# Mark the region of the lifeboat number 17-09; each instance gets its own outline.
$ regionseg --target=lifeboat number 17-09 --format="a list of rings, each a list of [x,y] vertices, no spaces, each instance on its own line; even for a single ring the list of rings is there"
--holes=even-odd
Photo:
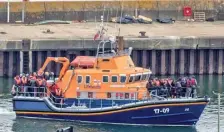
[[[155,114],[159,114],[163,113],[164,114],[169,113],[169,108],[163,108],[159,109],[154,109]]]

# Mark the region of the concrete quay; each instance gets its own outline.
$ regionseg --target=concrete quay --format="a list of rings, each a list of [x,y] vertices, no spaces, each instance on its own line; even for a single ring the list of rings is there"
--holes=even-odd
[[[159,75],[182,74],[223,74],[224,68],[223,66],[224,62],[224,36],[222,33],[224,27],[224,23],[220,22],[210,23],[196,23],[176,22],[178,23],[166,25],[160,24],[139,25],[141,24],[116,25],[121,27],[121,35],[125,37],[125,48],[133,47],[132,57],[136,65],[151,68],[154,74]],[[92,39],[97,30],[96,31],[94,23],[80,23],[80,25],[76,24],[62,25],[56,25],[32,26],[18,25],[13,28],[13,25],[5,25],[1,26],[1,29],[5,29],[9,28],[6,33],[0,35],[0,76],[12,76],[24,72],[26,73],[36,71],[40,68],[47,56],[63,56],[67,57],[72,61],[77,55],[89,55],[94,56],[96,53],[96,49],[98,42]],[[59,74],[60,65],[52,63],[47,69]],[[111,26],[115,24],[108,23],[108,34],[113,34],[116,30]],[[51,31],[56,32],[53,34],[42,34],[41,30],[45,30],[49,27]],[[146,31],[147,38],[138,38],[140,31]],[[68,29],[72,30],[70,36],[68,36]]]

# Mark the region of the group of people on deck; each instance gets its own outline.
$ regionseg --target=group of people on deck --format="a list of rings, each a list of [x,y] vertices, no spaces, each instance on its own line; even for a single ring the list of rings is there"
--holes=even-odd
[[[19,95],[28,96],[43,96],[43,95],[46,91],[46,85],[49,88],[51,88],[51,91],[55,96],[57,92],[58,93],[57,87],[55,85],[54,81],[55,82],[54,74],[55,73],[51,72],[52,73],[46,72],[42,74],[38,74],[35,72],[28,74],[21,74],[14,77],[14,86],[12,93],[13,91],[12,95],[13,94],[17,93],[14,91],[18,90],[17,91]],[[54,82],[52,83],[50,84],[46,81],[48,80],[52,80]],[[16,87],[17,89],[15,89]]]
[[[167,94],[173,98],[186,97],[196,97],[196,93],[197,81],[194,76],[190,77],[181,77],[174,81],[174,79],[170,78],[164,78],[160,79],[156,78],[150,78],[148,82],[147,87],[149,90],[156,89],[159,91],[158,95],[159,93],[160,95],[160,91],[161,91],[165,90],[169,92]]]

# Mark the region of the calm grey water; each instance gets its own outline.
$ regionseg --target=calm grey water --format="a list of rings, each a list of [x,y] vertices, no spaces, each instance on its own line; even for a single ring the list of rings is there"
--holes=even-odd
[[[12,85],[12,79],[0,78],[0,132],[55,132],[57,129],[70,126],[73,126],[76,132],[137,132],[178,132],[217,132],[217,97],[211,93],[214,91],[224,92],[224,76],[208,75],[201,76],[195,76],[198,80],[200,87],[198,94],[202,96],[207,95],[212,98],[211,103],[207,106],[198,123],[195,127],[167,127],[133,126],[114,125],[96,124],[92,124],[73,122],[51,121],[44,120],[24,119],[20,118],[16,118],[16,117],[12,109],[12,103],[10,94],[10,90]],[[224,95],[221,101],[221,132],[224,132]]]

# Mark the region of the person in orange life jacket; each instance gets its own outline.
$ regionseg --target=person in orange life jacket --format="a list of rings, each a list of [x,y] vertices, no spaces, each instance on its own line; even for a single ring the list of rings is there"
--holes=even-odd
[[[193,98],[197,97],[197,93],[196,89],[197,85],[197,81],[194,76],[192,77],[191,78],[191,82],[192,92],[192,96]]]
[[[11,94],[14,96],[16,95],[16,92],[18,92],[18,88],[21,84],[21,80],[20,75],[19,77],[18,75],[14,77],[14,84],[12,88]]]
[[[54,85],[55,95],[55,104],[56,102],[58,107],[59,105],[57,104],[61,103],[62,105],[63,102],[62,93],[61,89],[57,86],[57,84]]]
[[[45,89],[46,87],[46,82],[42,75],[38,75],[40,76],[37,76],[36,83],[37,81],[37,86],[40,88],[37,88],[37,92],[38,92],[37,96],[41,96],[40,95],[42,96],[44,94],[44,90],[47,90]]]
[[[20,86],[21,84],[21,80],[20,76],[16,75],[18,76],[14,77],[14,85],[16,86]]]
[[[161,83],[160,83],[159,79],[156,79],[155,81],[155,85],[156,87],[160,87]]]
[[[48,87],[50,91],[51,92],[50,97],[53,101],[53,102],[57,101],[55,100],[56,94],[56,89],[57,85],[54,83],[52,83],[52,84],[48,86]]]
[[[28,91],[32,97],[33,95],[34,97],[34,91],[36,91],[35,87],[37,86],[36,81],[36,75],[35,77],[33,73],[30,73],[28,76],[28,81],[30,88],[29,86]]]
[[[192,91],[191,84],[191,78],[187,78],[186,83],[186,90],[185,97],[188,97],[186,98],[190,97]]]

